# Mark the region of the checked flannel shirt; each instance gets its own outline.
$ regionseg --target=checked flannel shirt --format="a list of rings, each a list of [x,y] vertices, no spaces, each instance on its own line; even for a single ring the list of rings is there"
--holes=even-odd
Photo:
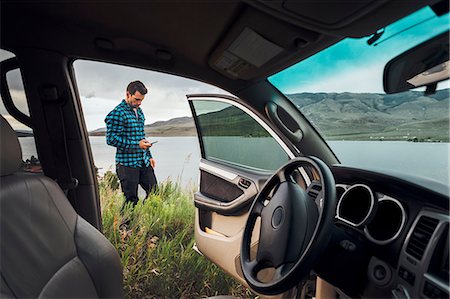
[[[107,128],[107,132],[106,136],[107,144],[117,148],[115,159],[117,164],[119,164],[130,167],[138,167],[149,166],[151,157],[150,149],[144,150],[139,147],[139,141],[145,138],[144,127],[145,118],[141,109],[137,107],[136,114],[131,106],[128,105],[124,99],[123,101],[118,105],[106,116],[105,121]]]

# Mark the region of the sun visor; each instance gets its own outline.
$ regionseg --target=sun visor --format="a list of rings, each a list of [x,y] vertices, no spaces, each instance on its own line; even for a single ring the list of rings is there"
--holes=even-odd
[[[280,22],[261,12],[249,9],[243,13],[242,18],[238,18],[237,22],[233,25],[228,33],[210,57],[209,61],[209,65],[214,69],[226,76],[235,79],[240,79],[249,80],[269,71],[269,65],[272,67],[297,52],[302,48],[318,40],[320,35],[315,32],[301,28],[296,27],[290,24]],[[275,58],[277,62],[274,63]]]

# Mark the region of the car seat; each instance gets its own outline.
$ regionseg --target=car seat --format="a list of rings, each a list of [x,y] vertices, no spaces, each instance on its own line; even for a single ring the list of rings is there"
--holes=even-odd
[[[0,146],[0,243],[0,298],[7,298],[118,298],[123,297],[123,278],[121,262],[117,251],[100,232],[77,214],[58,185],[51,179],[43,175],[21,171],[22,155],[19,141],[14,131],[6,120],[1,115]]]

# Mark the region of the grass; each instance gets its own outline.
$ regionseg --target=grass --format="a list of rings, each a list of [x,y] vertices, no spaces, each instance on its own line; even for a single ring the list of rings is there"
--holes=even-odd
[[[124,272],[124,292],[126,298],[198,298],[219,295],[231,295],[243,298],[251,298],[255,295],[242,286],[212,263],[192,249],[194,242],[194,206],[192,198],[192,191],[181,188],[179,184],[168,181],[160,184],[158,190],[152,193],[144,203],[140,201],[136,207],[127,206],[122,210],[124,198],[119,188],[116,175],[108,171],[100,181],[100,190],[103,225],[103,233],[117,249],[121,258]],[[125,227],[124,222],[129,222]]]

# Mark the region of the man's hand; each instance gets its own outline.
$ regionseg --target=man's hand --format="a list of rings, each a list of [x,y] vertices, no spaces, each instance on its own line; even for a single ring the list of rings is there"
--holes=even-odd
[[[150,159],[150,163],[153,169],[155,168],[156,164],[155,160],[152,158]]]
[[[149,140],[143,139],[141,141],[140,139],[139,146],[140,148],[144,150],[146,150],[153,145],[148,141]]]

